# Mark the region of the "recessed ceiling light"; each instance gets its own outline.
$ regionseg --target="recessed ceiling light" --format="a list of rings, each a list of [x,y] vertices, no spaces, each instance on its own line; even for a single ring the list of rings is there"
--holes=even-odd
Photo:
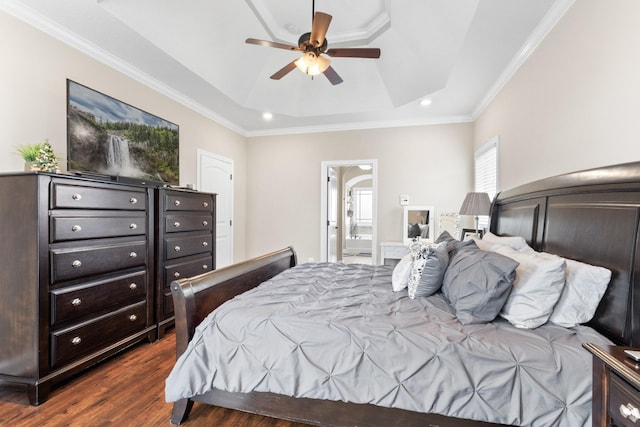
[[[421,99],[420,104],[423,108],[424,107],[431,105],[432,101],[431,99],[426,98],[422,100]]]
[[[273,114],[269,112],[264,112],[262,116],[264,120],[270,121],[273,117]]]

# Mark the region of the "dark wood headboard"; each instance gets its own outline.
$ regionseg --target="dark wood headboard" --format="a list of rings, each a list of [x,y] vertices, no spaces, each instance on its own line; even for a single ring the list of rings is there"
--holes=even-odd
[[[611,269],[612,279],[606,292],[590,325],[617,344],[640,347],[640,282],[638,252],[640,241],[639,229],[640,213],[640,162],[636,162],[561,175],[531,183],[497,194],[492,207],[490,230],[497,235],[523,236],[534,249]]]

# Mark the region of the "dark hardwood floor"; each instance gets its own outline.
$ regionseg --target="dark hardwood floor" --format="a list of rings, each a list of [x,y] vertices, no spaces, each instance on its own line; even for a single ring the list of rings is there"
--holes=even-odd
[[[53,390],[46,402],[37,407],[29,405],[25,390],[18,387],[0,383],[0,426],[8,426],[137,426],[170,426],[171,404],[164,402],[164,381],[175,362],[175,335],[171,329],[160,342],[142,343],[129,350],[106,361]],[[248,427],[303,427],[304,425],[196,403],[188,419],[182,426]]]

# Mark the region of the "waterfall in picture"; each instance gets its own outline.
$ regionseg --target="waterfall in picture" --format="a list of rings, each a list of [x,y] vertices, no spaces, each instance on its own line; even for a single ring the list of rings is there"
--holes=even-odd
[[[129,140],[119,135],[109,134],[108,136],[107,159],[107,173],[112,174],[126,176],[142,176],[143,172],[137,167],[131,158],[129,150]]]

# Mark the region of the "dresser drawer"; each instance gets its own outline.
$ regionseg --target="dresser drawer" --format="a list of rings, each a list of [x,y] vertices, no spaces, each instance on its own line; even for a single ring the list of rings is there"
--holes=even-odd
[[[204,257],[190,258],[187,260],[180,260],[180,262],[175,262],[167,263],[164,268],[164,278],[165,288],[168,290],[172,281],[197,275],[213,270],[212,254]]]
[[[144,212],[136,213],[132,213],[128,215],[119,215],[115,212],[102,211],[92,215],[72,216],[67,216],[58,212],[54,213],[50,218],[50,230],[51,234],[50,238],[52,242],[62,241],[111,237],[142,235],[146,234],[146,216]]]
[[[74,185],[60,182],[54,182],[51,194],[51,209],[69,208],[74,209],[101,209],[124,210],[146,210],[147,206],[146,192],[141,190],[109,188],[104,188]]]
[[[82,285],[58,289],[51,291],[51,322],[53,326],[96,314],[109,309],[116,308],[144,300],[146,295],[146,272],[145,270],[107,280],[95,281]]]
[[[617,375],[612,372],[610,377],[609,398],[609,404],[608,404],[610,416],[617,421],[616,425],[630,426],[640,426],[640,392]],[[638,418],[635,422],[632,420]]]
[[[50,253],[51,259],[51,282],[55,283],[61,281],[73,279],[145,265],[146,261],[147,242],[141,241],[123,243],[65,248],[52,249]]]
[[[212,234],[198,234],[196,235],[180,236],[165,238],[165,259],[168,260],[191,255],[208,252],[211,253],[213,249],[212,242]]]
[[[163,313],[165,317],[173,315],[173,298],[170,289],[171,282],[178,279],[190,277],[205,273],[213,269],[213,260],[212,255],[206,256],[208,257],[191,258],[187,261],[169,264],[164,267],[164,289],[161,290],[163,299]]]
[[[114,343],[120,339],[130,334],[143,329],[147,326],[147,309],[146,302],[141,302],[72,327],[56,331],[51,334],[51,362],[52,366],[63,364],[76,359],[90,352]]]
[[[212,228],[212,215],[168,215],[165,219],[165,231],[168,233],[194,231],[210,231]]]
[[[164,206],[166,211],[200,211],[213,212],[213,202],[210,194],[183,192],[168,192],[164,194],[165,200]]]

